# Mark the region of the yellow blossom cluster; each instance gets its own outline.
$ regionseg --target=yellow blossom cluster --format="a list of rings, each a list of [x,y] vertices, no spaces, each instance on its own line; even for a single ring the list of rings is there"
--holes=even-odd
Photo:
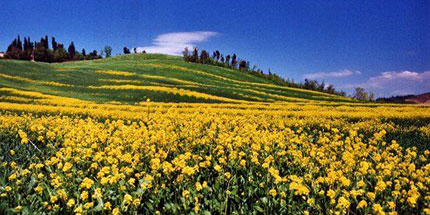
[[[303,103],[180,104],[145,102],[139,105],[98,104],[28,93],[2,88],[1,90],[35,99],[33,104],[11,103],[0,101],[0,164],[2,168],[0,177],[0,212],[6,214],[11,212],[45,214],[176,214],[230,213],[247,214],[254,213],[273,214],[428,214],[430,210],[430,153],[429,149],[430,111],[428,106]]]

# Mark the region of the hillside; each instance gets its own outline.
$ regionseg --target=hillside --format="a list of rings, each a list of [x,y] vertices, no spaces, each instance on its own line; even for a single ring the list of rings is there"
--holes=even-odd
[[[430,104],[430,93],[423,93],[425,94],[415,95],[398,96],[387,98],[381,98],[376,101],[382,102],[395,103],[405,103],[424,104]]]
[[[180,57],[155,54],[131,54],[106,59],[87,61],[83,61],[53,64],[23,61],[5,60],[0,60],[0,87],[39,92],[45,94],[103,103],[109,102],[131,104],[146,101],[149,97],[150,101],[163,102],[226,103],[255,102],[310,101],[321,101],[352,102],[349,98],[313,91],[287,87],[278,85],[268,80],[251,75],[228,69],[208,65],[187,63],[183,61]],[[0,94],[3,98],[7,98],[9,91],[2,90]]]

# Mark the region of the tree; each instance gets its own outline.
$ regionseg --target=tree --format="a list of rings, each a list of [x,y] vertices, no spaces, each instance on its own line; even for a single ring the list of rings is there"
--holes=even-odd
[[[330,83],[327,87],[327,93],[334,94],[335,93],[335,89],[333,85],[331,84]]]
[[[52,37],[51,42],[52,40],[52,48],[54,51],[57,50],[58,46],[57,41],[56,43],[55,37]]]
[[[130,54],[130,50],[126,47],[123,48],[123,53],[126,54]]]
[[[187,62],[191,61],[190,60],[190,57],[188,47],[185,47],[184,51],[182,53],[183,55],[183,59]]]
[[[373,92],[370,92],[369,95],[369,101],[375,101],[375,97]]]
[[[313,80],[305,79],[304,87],[305,89],[316,90],[318,85],[318,82],[315,80]]]
[[[82,49],[82,54],[85,59],[86,56],[86,50],[84,49]]]
[[[68,48],[68,51],[69,59],[73,60],[75,55],[76,50],[73,42],[72,41]]]
[[[90,59],[94,59],[98,57],[97,51],[95,50],[94,50],[88,55],[92,58]]]
[[[49,46],[48,37],[49,36],[45,35],[44,44],[43,44],[45,48],[45,49],[49,49]]]
[[[137,53],[137,49],[136,46],[133,50],[135,54]]]
[[[239,70],[241,71],[245,71],[246,73],[247,69],[247,62],[243,60],[240,60],[239,66]]]
[[[215,52],[216,56],[216,60],[219,61],[220,59],[220,53],[217,49]]]
[[[16,47],[17,49],[22,51],[23,50],[22,45],[22,43],[20,39],[20,37],[18,34],[17,45]]]
[[[105,54],[105,58],[107,58],[111,57],[112,49],[112,47],[110,46],[105,46],[103,51],[104,51]]]
[[[318,91],[323,92],[325,88],[325,85],[324,80],[317,88]]]
[[[67,60],[68,56],[68,52],[66,52],[66,50],[62,48],[57,48],[57,49],[53,51],[53,61],[56,62],[63,62]]]
[[[226,66],[230,66],[230,57],[231,59],[230,55],[227,55],[225,59],[225,63],[228,65]]]
[[[356,87],[358,88],[355,88],[355,92],[353,96],[353,98],[357,99],[358,100],[363,101],[368,100],[368,95],[366,91],[365,93],[365,89],[360,87]]]
[[[197,47],[195,47],[192,54],[191,58],[191,62],[195,63],[199,61],[198,51]]]
[[[236,68],[237,64],[237,58],[236,54],[233,54],[231,62],[231,66],[234,70]]]
[[[200,57],[200,63],[206,64],[209,60],[209,54],[206,50],[202,50]]]

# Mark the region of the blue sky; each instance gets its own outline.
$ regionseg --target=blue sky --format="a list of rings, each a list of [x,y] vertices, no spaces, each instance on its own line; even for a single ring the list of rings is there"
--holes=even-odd
[[[282,76],[301,81],[307,77],[325,81],[349,92],[356,86],[361,86],[376,93],[377,96],[389,96],[395,94],[422,93],[430,91],[430,0],[365,1],[244,1],[188,1],[84,0],[0,0],[0,51],[4,51],[16,35],[29,36],[36,41],[46,34],[55,36],[57,41],[67,44],[73,40],[78,49],[99,50],[106,45],[112,46],[114,54],[121,53],[123,46],[138,47],[155,52],[176,53],[185,45],[195,46],[212,51],[218,49],[223,53],[235,53],[266,71],[270,69]]]

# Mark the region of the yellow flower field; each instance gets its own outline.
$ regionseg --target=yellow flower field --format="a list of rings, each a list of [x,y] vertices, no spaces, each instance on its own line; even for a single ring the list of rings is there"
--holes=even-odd
[[[430,106],[357,104],[321,102],[220,104],[162,103],[144,102],[134,105],[99,104],[2,88],[15,94],[7,101],[0,101],[0,158],[2,171],[0,177],[0,213],[34,214],[391,214],[430,214]]]

